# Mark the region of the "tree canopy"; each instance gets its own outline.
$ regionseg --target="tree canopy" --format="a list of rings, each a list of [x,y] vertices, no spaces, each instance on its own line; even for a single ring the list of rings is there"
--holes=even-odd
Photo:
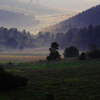
[[[65,58],[78,57],[79,55],[79,51],[76,47],[72,46],[71,46],[67,48],[66,48],[63,54]]]
[[[49,61],[54,61],[60,59],[61,59],[60,56],[59,52],[57,51],[59,48],[58,49],[59,45],[59,44],[55,42],[51,43],[51,48],[49,48],[50,53],[49,56],[48,55],[46,59]]]

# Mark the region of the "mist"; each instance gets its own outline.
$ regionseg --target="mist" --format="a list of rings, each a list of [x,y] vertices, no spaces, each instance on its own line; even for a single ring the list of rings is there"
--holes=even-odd
[[[82,11],[92,7],[92,6],[99,5],[100,4],[100,0],[33,0],[33,3],[42,4],[43,5],[56,7],[61,8],[73,10],[77,10]],[[30,2],[30,0],[21,0],[24,1]]]

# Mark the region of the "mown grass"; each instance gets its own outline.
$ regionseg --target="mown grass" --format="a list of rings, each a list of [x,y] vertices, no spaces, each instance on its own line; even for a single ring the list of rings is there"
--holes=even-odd
[[[45,61],[41,62],[23,63],[14,64],[9,66],[6,65],[8,64],[3,64],[3,66],[6,70],[7,71],[13,71],[14,74],[22,75],[27,77],[29,79],[28,84],[26,87],[20,88],[15,90],[11,90],[7,92],[4,92],[0,91],[0,100],[50,100],[50,96],[54,98],[54,100],[100,100],[100,63],[99,61],[100,59],[96,60],[79,61],[78,59],[64,59],[66,60],[62,60],[54,62],[49,62]]]

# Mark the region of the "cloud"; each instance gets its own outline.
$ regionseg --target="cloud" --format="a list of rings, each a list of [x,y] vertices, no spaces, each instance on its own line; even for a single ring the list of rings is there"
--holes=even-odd
[[[100,0],[87,0],[85,1],[94,2],[100,2]]]

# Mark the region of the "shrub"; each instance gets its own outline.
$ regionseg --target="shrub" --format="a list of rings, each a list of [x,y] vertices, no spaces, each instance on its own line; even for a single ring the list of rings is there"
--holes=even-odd
[[[79,51],[76,47],[72,46],[71,46],[67,48],[66,48],[63,54],[65,58],[75,57],[79,57]]]
[[[47,94],[46,97],[47,99],[45,100],[54,100],[54,95],[52,94]]]
[[[2,72],[3,74],[5,70],[3,70],[5,69],[0,66],[0,75]]]
[[[94,50],[87,53],[88,58],[100,58],[100,50],[96,49],[98,50]]]
[[[86,60],[86,54],[83,52],[82,52],[79,57],[79,60]]]
[[[14,88],[26,86],[28,83],[28,79],[25,77],[20,76],[16,75],[14,75],[11,73],[3,71],[4,70],[1,66],[0,69],[0,88],[1,90],[5,90],[14,89]]]

